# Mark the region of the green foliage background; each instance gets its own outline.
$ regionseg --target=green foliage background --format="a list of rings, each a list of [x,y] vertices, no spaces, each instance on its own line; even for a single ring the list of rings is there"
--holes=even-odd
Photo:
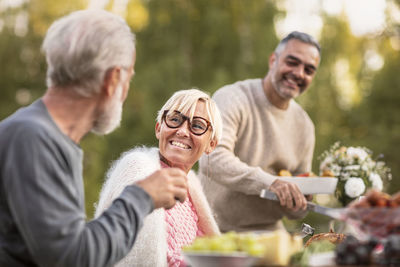
[[[136,73],[125,105],[122,126],[110,135],[102,137],[89,135],[80,143],[85,152],[84,170],[87,214],[90,219],[108,168],[113,160],[117,159],[122,152],[138,145],[157,146],[154,131],[156,112],[175,90],[196,87],[212,93],[222,86],[243,79],[262,77],[268,72],[268,58],[278,41],[275,29],[275,20],[286,14],[278,8],[278,1],[254,0],[161,0],[129,0],[125,16],[137,37],[137,52]],[[373,150],[377,155],[381,153],[385,155],[384,159],[392,169],[393,179],[386,189],[389,194],[400,190],[400,104],[400,52],[394,49],[393,42],[400,48],[400,24],[387,18],[387,26],[383,32],[360,37],[352,35],[346,18],[342,16],[334,17],[322,13],[323,27],[319,40],[322,46],[322,62],[313,83],[307,92],[298,99],[315,123],[317,139],[313,170],[318,173],[318,156],[337,140],[348,146],[365,146]],[[41,42],[48,27],[57,18],[74,10],[86,8],[88,3],[82,0],[59,1],[43,0],[31,0],[16,8],[0,10],[0,19],[4,22],[0,36],[0,121],[22,106],[29,104],[45,92],[46,61],[40,51]],[[352,106],[342,105],[343,101],[335,64],[340,59],[348,59],[349,67],[346,73],[356,81],[352,89],[357,93]],[[377,71],[372,71],[366,66],[365,55],[372,47],[384,58],[384,67]],[[27,32],[24,36],[15,34],[15,22],[19,12],[27,12],[29,21]],[[305,220],[326,226],[326,219],[311,213]],[[15,101],[21,93],[30,95],[27,101]],[[288,222],[295,229],[299,222]],[[400,7],[400,1],[388,1]],[[110,1],[106,8],[111,9],[114,1]]]

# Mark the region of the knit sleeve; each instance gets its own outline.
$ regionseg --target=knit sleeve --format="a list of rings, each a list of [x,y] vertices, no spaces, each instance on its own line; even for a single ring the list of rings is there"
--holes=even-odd
[[[247,97],[239,87],[232,85],[218,90],[213,97],[220,109],[223,122],[223,134],[221,139],[215,150],[209,155],[204,155],[200,160],[200,175],[203,177],[211,177],[215,181],[228,187],[234,191],[238,191],[247,194],[259,194],[261,190],[269,186],[277,178],[265,172],[260,167],[250,166],[239,159],[235,154],[235,147],[238,137],[242,131],[246,131],[246,126],[250,113],[250,103]]]
[[[119,194],[123,191],[126,186],[134,183],[145,178],[158,169],[160,169],[158,149],[154,148],[138,147],[124,153],[117,161],[113,163],[107,175],[107,179],[102,188],[99,201],[95,215],[97,217],[101,215],[103,211],[108,208]],[[145,217],[143,222],[143,226],[140,231],[133,247],[129,253],[116,265],[117,267],[140,266],[147,267],[158,266],[162,267],[166,266],[166,244],[164,214],[164,209],[157,209]]]
[[[158,157],[158,150],[154,149],[143,148],[135,148],[123,154],[120,159],[114,162],[107,174],[107,179],[102,188],[100,195],[99,201],[96,208],[95,217],[97,217],[106,209],[110,206],[114,199],[115,199],[119,196],[126,186],[134,184],[136,182],[145,178],[159,168]]]
[[[304,141],[302,143],[303,147],[299,150],[303,151],[303,156],[302,154],[301,160],[298,167],[294,172],[294,174],[300,174],[304,173],[309,172],[312,170],[312,161],[314,152],[315,144],[315,129],[314,125],[312,121],[309,117],[304,110],[301,109],[301,115],[302,113],[304,123],[303,126],[302,136],[298,137],[302,140]]]
[[[211,209],[204,193],[200,182],[195,172],[191,170],[188,175],[188,183],[189,191],[199,219],[199,226],[206,236],[220,235],[220,231],[216,222],[213,216]]]
[[[149,267],[167,267],[167,249],[166,232],[165,213],[164,209],[160,208],[155,210],[144,219],[143,226],[139,233],[132,249],[115,267],[128,267],[132,266]]]

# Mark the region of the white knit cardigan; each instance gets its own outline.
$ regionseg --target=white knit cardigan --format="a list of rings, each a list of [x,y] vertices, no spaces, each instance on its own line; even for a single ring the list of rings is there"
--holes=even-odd
[[[139,147],[124,153],[120,159],[114,163],[107,175],[108,177],[101,191],[99,202],[96,209],[95,217],[98,217],[103,211],[109,207],[114,199],[118,197],[126,186],[145,178],[157,170],[161,168],[158,148],[153,148]],[[144,223],[138,235],[132,250],[116,266],[120,267],[125,266],[139,266],[158,267],[167,266],[167,231],[165,219],[165,210],[162,208],[155,210],[144,219]],[[195,173],[191,170],[187,175],[189,192],[194,206],[197,212],[199,220],[199,228],[208,236],[221,233],[212,215],[211,210],[202,189],[200,182]]]

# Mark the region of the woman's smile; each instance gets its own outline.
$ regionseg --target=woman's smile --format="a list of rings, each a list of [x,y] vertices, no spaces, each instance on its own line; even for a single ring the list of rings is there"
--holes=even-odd
[[[190,148],[192,147],[184,143],[178,141],[172,140],[174,141],[170,141],[170,143],[172,146],[176,147],[186,150],[192,149]]]

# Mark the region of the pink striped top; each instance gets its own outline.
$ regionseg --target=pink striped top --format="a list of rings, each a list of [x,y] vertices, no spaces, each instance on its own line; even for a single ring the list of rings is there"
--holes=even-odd
[[[202,236],[204,235],[203,231],[199,228],[198,223],[199,221],[196,210],[193,204],[188,191],[188,197],[183,203],[177,202],[175,206],[169,210],[165,210],[165,217],[167,229],[167,258],[168,266],[172,267],[181,267],[186,266],[183,257],[181,253],[181,249],[183,246],[191,244],[197,236]],[[161,161],[161,165],[163,168],[170,167]]]

